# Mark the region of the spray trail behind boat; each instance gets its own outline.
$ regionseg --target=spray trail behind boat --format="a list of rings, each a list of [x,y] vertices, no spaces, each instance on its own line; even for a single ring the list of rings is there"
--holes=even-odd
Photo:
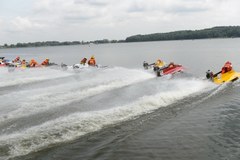
[[[51,87],[47,86],[37,89],[21,91],[14,93],[14,97],[19,99],[21,103],[14,107],[14,103],[10,102],[11,95],[5,95],[4,99],[9,101],[10,104],[12,104],[12,110],[5,111],[1,116],[0,128],[2,128],[2,132],[0,135],[1,148],[7,148],[8,151],[0,154],[3,157],[14,157],[24,155],[32,152],[41,150],[53,145],[73,140],[87,134],[101,129],[109,125],[114,125],[123,121],[127,121],[136,117],[153,111],[161,107],[165,107],[182,99],[188,96],[194,96],[210,90],[216,86],[208,82],[200,80],[188,78],[174,79],[157,78],[153,75],[140,70],[132,70],[121,68],[113,68],[95,73],[88,71],[82,75],[92,75],[96,79],[88,81],[89,77],[82,77],[76,80],[71,78],[70,83],[57,84]],[[44,120],[39,121],[33,119],[33,114],[47,116]],[[20,97],[27,93],[36,93],[26,97],[21,102]],[[50,110],[50,113],[55,111],[55,116],[47,115]],[[68,112],[69,108],[74,108],[75,110]],[[31,121],[31,123],[25,124],[23,122]],[[63,106],[69,106],[68,110]],[[70,104],[74,102],[74,106]],[[12,126],[9,128],[6,126]]]

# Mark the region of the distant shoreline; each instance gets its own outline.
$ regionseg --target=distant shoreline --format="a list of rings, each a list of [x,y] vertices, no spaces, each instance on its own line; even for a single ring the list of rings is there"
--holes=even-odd
[[[123,40],[118,40],[120,41],[114,40],[112,40],[110,41],[106,39],[102,40],[99,40],[86,42],[82,41],[65,41],[66,42],[52,41],[36,42],[23,43],[11,44],[5,44],[2,46],[0,46],[0,49],[15,48],[24,48],[39,47],[43,47],[60,46],[66,46],[79,45],[83,45],[98,44],[115,43],[119,43],[126,42]]]
[[[240,37],[240,26],[222,26],[218,27],[215,27],[206,29],[198,30],[188,30],[178,31],[163,33],[158,33],[142,35],[136,35],[128,37],[127,37],[125,41],[128,42],[134,42],[153,41],[157,41],[176,40],[189,40],[206,39],[225,38],[235,38]]]
[[[99,44],[116,43],[120,43],[141,42],[160,41],[164,41],[185,40],[193,40],[210,39],[214,39],[235,38],[239,38],[240,36],[240,26],[218,26],[220,27],[215,27],[206,29],[198,30],[188,30],[178,31],[163,33],[158,33],[141,35],[141,34],[128,37],[124,40],[111,40],[105,39],[101,40],[89,41],[86,42],[82,41],[68,41],[62,42],[56,41],[34,42],[25,43],[9,44],[5,44],[2,46],[0,46],[0,49],[13,48],[23,48],[38,47],[59,46],[81,45]]]

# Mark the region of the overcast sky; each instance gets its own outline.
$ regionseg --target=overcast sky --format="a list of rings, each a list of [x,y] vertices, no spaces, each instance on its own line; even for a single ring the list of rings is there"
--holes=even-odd
[[[188,29],[192,30],[219,26],[240,25],[240,0],[0,0],[0,45],[6,43],[45,41],[53,40],[62,41],[72,41],[76,40],[81,41],[85,41],[101,39],[124,39],[129,36],[137,34],[146,34]]]

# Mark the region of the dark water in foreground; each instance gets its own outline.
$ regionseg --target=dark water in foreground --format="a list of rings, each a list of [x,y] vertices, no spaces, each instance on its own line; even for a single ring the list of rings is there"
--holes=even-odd
[[[72,160],[87,159],[147,159],[190,160],[194,159],[221,160],[240,160],[240,82],[218,86],[203,79],[206,69],[211,68],[216,72],[226,60],[232,60],[235,70],[240,70],[239,45],[240,39],[220,39],[216,40],[179,41],[119,44],[90,46],[57,47],[8,50],[0,50],[0,56],[8,54],[10,58],[19,53],[27,59],[34,55],[40,60],[47,55],[59,64],[63,57],[67,64],[77,63],[80,51],[85,56],[89,56],[94,52],[98,62],[104,65],[109,64],[110,68],[100,69],[89,69],[76,73],[70,70],[66,71],[44,68],[19,71],[8,73],[6,69],[0,68],[1,75],[0,80],[0,159],[21,159],[51,160],[68,159]],[[183,64],[187,69],[187,73],[157,78],[150,72],[141,69],[142,60],[152,61],[161,56],[166,62],[173,61]]]

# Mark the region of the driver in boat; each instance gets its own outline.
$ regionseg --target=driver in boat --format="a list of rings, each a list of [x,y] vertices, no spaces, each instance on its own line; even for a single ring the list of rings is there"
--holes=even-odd
[[[29,66],[31,67],[35,67],[39,64],[35,61],[37,60],[32,59],[29,63]]]
[[[89,61],[88,60],[88,65],[91,66],[96,66],[96,63],[94,55],[93,57],[92,55]]]
[[[165,65],[163,61],[160,59],[158,59],[155,64],[154,66],[156,67],[160,67],[159,68],[164,66]]]
[[[13,63],[21,63],[20,57],[18,55],[13,61]]]
[[[81,65],[85,65],[87,61],[87,58],[84,57],[80,62]]]
[[[175,66],[175,65],[172,61],[168,66],[168,68],[171,68]]]
[[[232,70],[232,63],[228,61],[227,61],[222,68],[221,73],[222,74],[226,73]]]
[[[3,61],[3,59],[0,59],[0,64],[4,64]]]
[[[27,65],[26,60],[24,58],[21,63],[22,68],[23,67],[26,67]]]
[[[49,64],[49,58],[46,58],[41,64],[41,65],[46,66],[50,65]]]

